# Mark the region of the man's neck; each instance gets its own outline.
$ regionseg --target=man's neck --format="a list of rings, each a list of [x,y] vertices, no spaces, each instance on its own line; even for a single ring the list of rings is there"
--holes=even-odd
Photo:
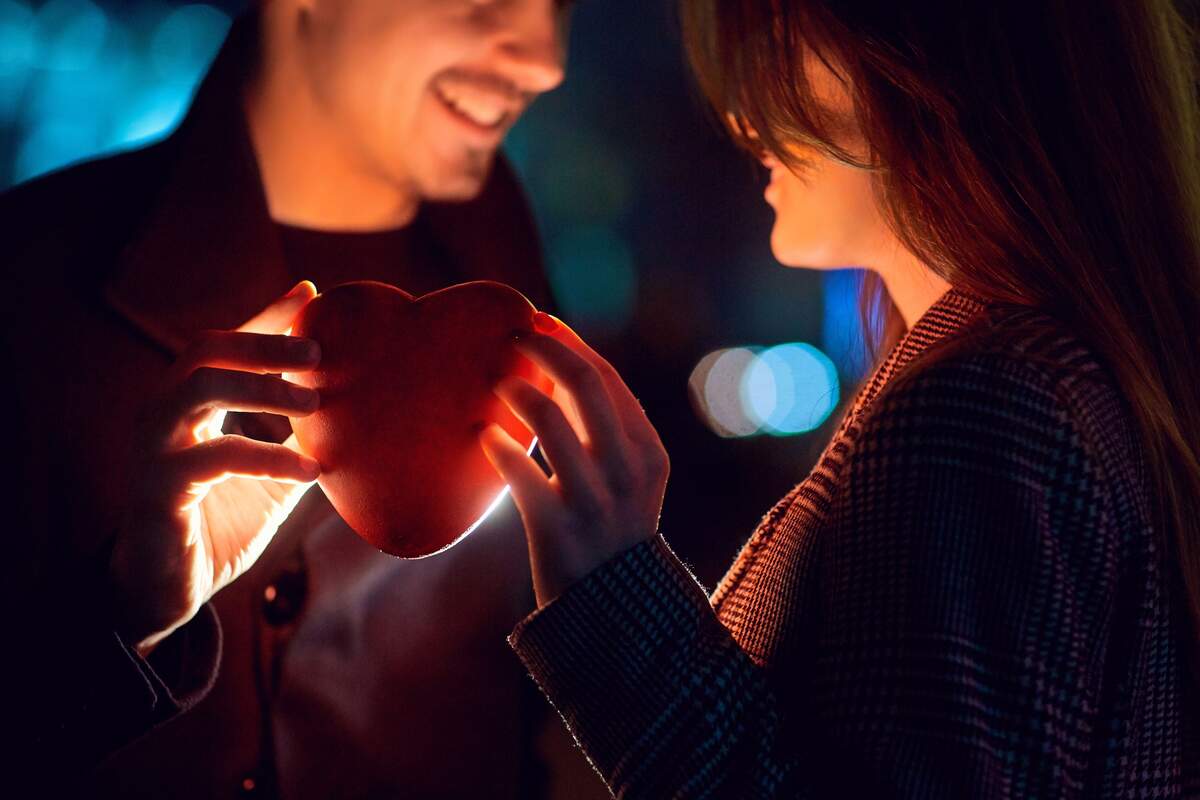
[[[343,132],[332,129],[327,117],[319,112],[311,95],[301,88],[304,84],[297,65],[288,58],[286,48],[274,48],[264,32],[260,45],[264,54],[257,73],[249,78],[243,92],[243,107],[271,217],[278,222],[309,229],[332,231],[370,231],[402,228],[412,222],[419,208],[419,197],[353,163],[339,143]],[[280,52],[281,57],[271,57],[272,51]]]

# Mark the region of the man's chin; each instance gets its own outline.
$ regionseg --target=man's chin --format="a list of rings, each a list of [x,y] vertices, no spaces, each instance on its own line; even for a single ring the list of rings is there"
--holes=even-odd
[[[485,186],[493,165],[495,154],[491,153],[487,157],[473,158],[468,162],[440,168],[425,176],[419,183],[420,193],[423,199],[432,202],[464,202],[472,200],[479,196]]]

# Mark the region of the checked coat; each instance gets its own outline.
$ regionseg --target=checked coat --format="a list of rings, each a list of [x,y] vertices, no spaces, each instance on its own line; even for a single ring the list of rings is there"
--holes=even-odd
[[[1185,669],[1186,627],[1151,516],[1147,474],[1130,413],[1110,374],[1090,349],[1057,321],[1037,310],[997,306],[953,288],[920,319],[867,382],[811,474],[768,513],[710,598],[659,535],[614,558],[518,625],[509,640],[618,798],[1198,798],[1197,695]]]

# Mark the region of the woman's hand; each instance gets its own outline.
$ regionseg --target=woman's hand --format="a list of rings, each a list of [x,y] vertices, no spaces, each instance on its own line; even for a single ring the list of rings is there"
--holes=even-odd
[[[136,436],[136,463],[126,516],[114,544],[109,570],[119,630],[145,652],[191,618],[211,596],[250,568],[320,471],[318,463],[295,450],[294,437],[279,445],[220,432],[226,411],[268,412],[296,417],[312,413],[320,404],[316,391],[284,381],[277,373],[312,370],[321,358],[316,342],[282,335],[317,290],[305,281],[236,331],[206,331],[190,344],[169,370],[163,389],[146,405]]]
[[[670,462],[658,436],[638,402],[612,366],[558,320],[544,313],[535,319],[537,329],[547,333],[527,335],[518,340],[517,349],[546,372],[557,383],[553,399],[520,378],[507,378],[495,391],[533,431],[555,475],[548,478],[538,464],[500,426],[490,425],[480,436],[481,447],[495,468],[509,485],[527,532],[535,594],[539,608],[611,557],[656,534]]]

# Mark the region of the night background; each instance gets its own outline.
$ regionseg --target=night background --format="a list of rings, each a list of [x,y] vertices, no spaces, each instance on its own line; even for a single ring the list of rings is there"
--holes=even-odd
[[[561,315],[616,365],[648,410],[673,459],[662,531],[711,588],[762,514],[808,472],[862,373],[856,308],[857,270],[820,273],[786,269],[773,260],[768,243],[772,213],[761,197],[765,173],[724,137],[687,76],[673,1],[606,0],[580,3],[574,14],[566,82],[536,103],[510,135],[506,147],[535,209]],[[195,89],[243,3],[195,4],[0,0],[0,189],[83,159],[146,144],[167,135],[181,119]]]
[[[771,257],[768,242],[773,213],[761,198],[766,173],[724,137],[687,76],[673,0],[584,0],[574,12],[567,80],[535,104],[505,143],[537,214],[560,314],[616,366],[646,407],[673,460],[661,530],[706,586],[713,587],[761,516],[808,472],[830,435],[863,370],[856,301],[859,273],[852,269],[823,273],[784,269]],[[244,3],[199,4],[0,0],[0,189],[83,159],[146,144],[168,134],[181,119],[199,81]]]

